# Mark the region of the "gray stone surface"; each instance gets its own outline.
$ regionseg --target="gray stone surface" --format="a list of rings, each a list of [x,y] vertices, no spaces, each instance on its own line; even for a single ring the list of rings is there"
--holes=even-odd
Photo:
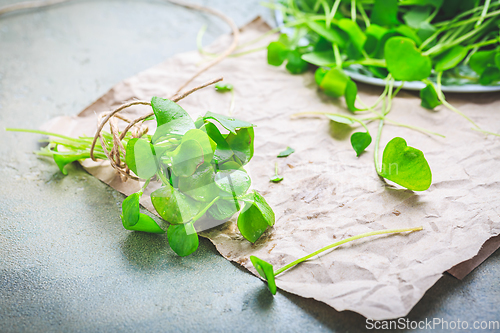
[[[168,247],[165,237],[124,231],[119,218],[123,196],[89,175],[78,166],[70,166],[70,176],[62,176],[50,160],[36,157],[32,152],[39,148],[39,135],[3,132],[4,127],[36,128],[56,115],[74,115],[119,81],[156,64],[176,53],[194,49],[197,31],[204,24],[208,24],[205,44],[230,30],[217,19],[158,1],[95,1],[87,0],[40,9],[0,16],[0,171],[2,175],[0,197],[0,332],[189,331],[327,331],[350,332],[364,331],[365,319],[354,313],[336,311],[321,303],[282,292],[273,297],[259,279],[222,258],[208,241],[202,240],[198,251],[193,256],[178,258]],[[500,273],[500,255],[498,251],[462,282],[446,275],[429,291],[409,315],[410,320],[441,318],[448,321],[467,320],[471,328],[474,321],[500,320],[498,280]],[[257,0],[233,1],[216,0],[199,2],[221,10],[234,18],[239,26],[259,14],[270,16],[268,10],[259,6]],[[17,1],[0,1],[1,6]]]

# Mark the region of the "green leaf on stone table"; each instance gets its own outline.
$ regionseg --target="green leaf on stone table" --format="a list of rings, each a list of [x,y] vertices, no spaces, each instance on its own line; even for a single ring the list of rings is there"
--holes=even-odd
[[[245,171],[241,170],[220,170],[215,176],[214,180],[217,187],[221,190],[233,196],[240,196],[246,193],[249,188],[251,184],[251,180],[249,175]]]
[[[308,53],[302,55],[302,59],[307,62],[317,66],[334,66],[336,62],[335,56],[333,51],[329,50],[330,51],[316,51]]]
[[[396,137],[389,142],[385,148],[383,153],[381,176],[402,186],[410,190],[417,191],[424,191],[430,187],[432,180],[432,175],[431,170],[422,152],[415,148],[407,146],[406,141],[400,137]]]
[[[342,69],[337,68],[333,68],[328,71],[321,82],[320,87],[327,95],[337,98],[343,96],[345,93],[347,83],[350,79],[344,72]]]
[[[124,200],[122,204],[122,214],[121,216],[123,224],[125,228],[135,225],[139,219],[140,209],[139,202],[141,194],[139,193],[133,193]]]
[[[84,153],[74,153],[70,154],[66,153],[57,154],[53,154],[53,158],[55,163],[56,163],[60,170],[64,175],[68,175],[68,172],[65,168],[65,166],[73,162],[84,159],[90,158],[90,153],[86,152]],[[57,152],[57,145],[54,151]]]
[[[152,203],[155,209],[163,219],[172,224],[181,224],[190,221],[202,208],[204,204],[193,199],[174,188],[169,184],[164,184],[162,187],[152,193],[151,196]]]
[[[473,71],[474,70],[478,75],[482,75],[483,73],[486,69],[488,65],[495,65],[496,50],[490,50],[488,51],[479,51],[473,54],[470,59],[469,64],[469,65]]]
[[[246,201],[243,209],[239,215],[237,224],[241,234],[244,238],[253,243],[264,233],[268,226],[274,225],[275,219],[274,213],[263,197],[258,192],[253,192],[253,197],[251,201]]]
[[[290,51],[287,55],[287,61],[286,68],[290,73],[295,74],[301,74],[308,70],[308,62],[304,61],[301,56],[301,54],[296,50],[292,50],[294,51]]]
[[[327,28],[324,21],[306,21],[309,28],[330,42],[336,44],[341,48],[344,48],[346,44],[348,38],[346,34],[342,31],[338,30],[334,27]]]
[[[183,177],[187,177],[192,175],[196,170],[199,166],[205,163],[203,150],[201,146],[197,141],[193,140],[189,140],[187,141],[183,141],[170,155],[172,162],[172,171],[178,176]]]
[[[335,122],[344,124],[351,125],[355,123],[354,121],[346,117],[340,116],[339,115],[325,114],[326,117]]]
[[[125,229],[130,230],[140,231],[152,233],[156,233],[161,234],[165,232],[164,230],[159,227],[155,221],[151,217],[140,212],[139,200],[140,200],[141,193],[134,193],[129,196],[123,201],[122,206],[122,216],[121,214],[122,223]]]
[[[320,86],[322,81],[324,78],[326,74],[329,70],[325,68],[319,67],[315,72],[315,80],[318,86]]]
[[[233,198],[223,198],[219,200],[207,211],[208,215],[217,220],[221,221],[226,220],[230,218],[240,210],[240,206],[237,200]]]
[[[195,128],[194,122],[186,111],[176,103],[170,100],[157,97],[152,97],[151,103],[157,122],[157,129],[153,137],[152,142],[154,144],[163,137],[169,134],[183,135],[189,130]]]
[[[178,187],[180,191],[198,201],[205,202],[209,202],[213,200],[219,194],[219,189],[216,185],[214,181],[215,173],[214,166],[210,163],[204,163],[189,177],[180,177],[179,180]]]
[[[457,45],[452,48],[443,54],[438,57],[435,62],[435,72],[442,72],[455,67],[468,55],[468,50],[465,46]]]
[[[419,81],[427,78],[431,74],[432,64],[430,58],[421,54],[417,49],[414,41],[405,37],[392,37],[386,42],[384,50],[385,57],[387,64],[387,68],[394,78],[394,79],[404,81]]]
[[[173,251],[178,255],[182,257],[189,255],[194,252],[195,252],[199,245],[199,239],[196,231],[192,223],[185,223],[187,224],[170,225],[167,230],[167,236],[169,244]]]
[[[155,151],[153,145],[149,142],[143,139],[133,138],[128,141],[126,148],[126,163],[130,170],[136,174],[140,178],[144,179],[148,179],[155,175],[158,168],[158,164]]]
[[[410,27],[416,29],[418,29],[421,23],[425,21],[430,16],[431,10],[432,10],[430,6],[417,6],[413,7],[403,15],[403,18],[406,24]]]
[[[209,137],[216,143],[216,148],[214,152],[213,158],[217,163],[221,163],[229,159],[233,156],[233,152],[224,138],[217,127],[212,122],[206,122],[200,129],[206,132]]]
[[[423,107],[429,109],[433,109],[438,106],[442,104],[443,103],[439,100],[438,95],[433,85],[432,84],[428,84],[427,86],[420,91],[421,105]]]
[[[479,79],[479,83],[482,85],[489,85],[495,82],[500,81],[500,69],[495,65],[487,65],[486,69],[481,75]]]
[[[228,83],[226,84],[219,82],[215,84],[215,87],[216,91],[221,92],[228,92],[233,90],[234,89],[233,85]]]
[[[286,157],[290,155],[296,151],[293,148],[289,147],[286,148],[286,149],[280,152],[277,156],[279,158]]]
[[[362,52],[365,42],[367,38],[361,29],[356,22],[352,21],[351,19],[343,18],[338,21],[338,25],[340,29],[341,29],[348,34],[351,41],[359,52]]]
[[[357,95],[357,91],[358,91],[356,83],[350,79],[349,79],[346,85],[345,92],[345,94],[344,94],[347,107],[352,112],[358,111],[359,109],[355,107],[355,103]]]
[[[125,226],[125,222],[122,221],[125,228],[125,229],[129,230],[146,232],[151,233],[161,234],[165,233],[165,231],[159,227],[157,223],[154,220],[154,219],[147,215],[140,212],[139,217],[139,218],[136,224],[132,226]]]
[[[355,151],[357,156],[359,157],[371,143],[372,139],[371,135],[367,132],[357,132],[352,134],[350,139],[351,143],[352,146]]]
[[[226,129],[232,133],[235,134],[237,129],[254,127],[255,125],[252,124],[248,122],[223,115],[215,113],[208,111],[204,116],[204,120],[212,119],[218,122],[219,123]]]
[[[275,281],[274,270],[273,266],[269,263],[259,258],[254,256],[250,256],[250,259],[254,267],[260,275],[263,278],[267,281],[269,289],[273,295],[275,295],[277,290],[277,287]]]
[[[398,9],[398,0],[375,0],[373,8],[371,14],[370,21],[375,24],[382,26],[393,26],[399,24],[397,17]]]
[[[283,64],[287,57],[287,55],[289,51],[287,46],[281,42],[277,41],[270,43],[267,48],[267,56],[268,64],[275,66],[279,66]]]
[[[254,152],[254,131],[252,127],[242,128],[236,131],[236,135],[231,133],[227,136],[226,141],[227,142],[237,158],[241,161],[242,165],[246,164],[250,161],[253,156]]]

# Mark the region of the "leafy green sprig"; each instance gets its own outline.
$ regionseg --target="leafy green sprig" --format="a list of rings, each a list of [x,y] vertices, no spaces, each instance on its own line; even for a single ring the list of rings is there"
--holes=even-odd
[[[363,238],[368,237],[385,234],[389,234],[410,232],[419,231],[423,229],[422,227],[416,227],[416,228],[384,230],[370,232],[347,238],[324,247],[314,252],[296,260],[276,270],[275,271],[273,265],[255,256],[249,256],[252,264],[262,278],[267,281],[269,289],[273,295],[276,294],[277,288],[275,280],[276,276],[281,274],[299,264],[305,261],[312,259],[326,251],[327,251],[346,243]]]
[[[242,236],[250,242],[256,242],[269,226],[274,225],[275,219],[274,213],[263,197],[257,191],[249,191],[251,180],[244,167],[254,155],[254,124],[216,113],[208,112],[194,121],[184,109],[171,100],[153,96],[150,103],[153,110],[153,118],[158,125],[154,134],[136,138],[129,134],[117,133],[122,138],[121,143],[123,150],[119,150],[119,158],[139,179],[144,180],[144,186],[136,193],[130,195],[123,201],[121,217],[124,229],[154,233],[166,233],[150,216],[140,212],[139,200],[152,180],[161,181],[161,187],[151,193],[151,200],[157,213],[170,224],[167,230],[167,237],[171,248],[180,256],[187,256],[196,250],[199,243],[196,222],[205,217],[222,224],[234,215],[239,213],[237,223]],[[101,132],[102,142],[93,146],[93,138],[87,137],[73,138],[43,131],[9,129],[7,130],[27,132],[50,135],[49,145],[37,153],[46,156],[52,156],[63,173],[68,173],[64,168],[68,163],[92,157],[106,160],[116,138],[109,133]]]

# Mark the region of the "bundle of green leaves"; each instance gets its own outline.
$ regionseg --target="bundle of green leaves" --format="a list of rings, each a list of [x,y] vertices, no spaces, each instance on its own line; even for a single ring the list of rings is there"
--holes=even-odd
[[[394,122],[386,117],[391,108],[391,101],[406,81],[421,81],[426,84],[420,93],[422,107],[432,109],[442,104],[469,120],[476,130],[488,134],[499,135],[483,130],[470,119],[447,102],[441,88],[444,79],[451,83],[472,82],[488,85],[500,81],[500,1],[478,0],[281,0],[276,4],[266,4],[281,12],[284,20],[279,39],[269,44],[267,48],[267,60],[270,65],[279,66],[286,62],[286,69],[293,74],[299,74],[311,69],[315,70],[315,79],[321,91],[334,98],[344,97],[347,108],[352,113],[370,112],[375,116],[363,118],[324,112],[331,120],[352,126],[361,125],[366,132],[356,132],[351,137],[352,146],[358,156],[371,144],[372,138],[365,123],[379,119],[380,124],[375,146],[375,167],[379,175],[412,190],[426,190],[432,182],[430,169],[421,151],[408,146],[403,138],[394,138],[384,150],[382,165],[378,163],[378,147],[382,126],[387,122],[432,134],[437,134],[421,128]],[[366,106],[357,96],[357,85],[346,73],[346,69],[386,80],[386,88],[374,106]],[[394,87],[396,80],[402,82],[395,92]],[[392,164],[399,169],[394,173],[389,169]],[[382,102],[381,112],[374,110]],[[356,102],[362,104],[362,108],[356,107]]]
[[[243,166],[250,161],[254,153],[254,125],[245,121],[210,112],[194,121],[184,109],[171,100],[153,96],[151,103],[157,125],[154,135],[145,135],[140,138],[133,138],[128,133],[122,142],[126,154],[120,153],[121,158],[132,172],[145,182],[140,191],[129,196],[123,201],[121,219],[125,229],[154,233],[166,233],[151,217],[140,212],[139,201],[151,180],[158,180],[162,183],[160,188],[151,193],[151,200],[155,209],[162,218],[170,223],[167,232],[170,247],[180,256],[186,256],[194,252],[198,247],[199,241],[195,223],[203,217],[223,223],[239,212],[237,224],[242,236],[250,242],[255,242],[276,220],[272,209],[258,192],[249,190],[252,181]],[[53,157],[62,172],[66,174],[65,166],[69,163],[90,157],[90,149],[93,138],[83,137],[77,139],[46,132],[24,130],[22,131],[51,135],[50,144],[37,154]],[[95,149],[95,157],[103,159],[107,159],[103,146],[97,145]],[[108,133],[103,133],[103,142],[107,149],[113,144],[113,137]],[[65,147],[61,152],[57,147]]]

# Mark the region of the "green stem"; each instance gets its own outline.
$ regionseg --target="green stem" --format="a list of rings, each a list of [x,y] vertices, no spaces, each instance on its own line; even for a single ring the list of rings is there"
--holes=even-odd
[[[210,207],[222,197],[219,196],[214,199],[196,215],[194,216],[190,222],[193,223],[194,223],[203,216]]]
[[[72,141],[78,141],[77,139],[62,135],[55,133],[48,132],[44,131],[36,130],[25,129],[11,128],[5,128],[6,131],[17,132],[23,132],[27,133],[40,134],[44,135],[57,137]]]
[[[411,129],[425,133],[434,135],[439,136],[445,138],[445,136],[439,133],[433,132],[420,127],[409,125],[397,122],[393,120],[386,118],[385,119],[385,120],[394,125]]]
[[[231,99],[229,111],[229,116],[232,116],[234,110],[235,104],[235,94],[234,90],[235,89],[231,90]]]
[[[379,163],[379,157],[378,159],[379,153],[379,148],[381,136],[382,131],[384,123],[384,119],[380,119],[378,130],[375,142],[374,151],[374,162],[376,171],[380,176],[381,170],[381,166]]]
[[[415,227],[417,228],[397,229],[374,231],[347,238],[343,240],[334,243],[320,249],[306,256],[296,260],[286,265],[279,269],[274,272],[274,277],[298,264],[318,255],[323,252],[346,243],[363,238],[377,235],[388,234],[400,233],[407,232],[419,231],[423,229],[422,227]]]
[[[326,27],[329,28],[334,17],[337,11],[340,4],[341,0],[336,0],[332,7],[332,8],[331,12],[327,15],[326,20]]]
[[[279,176],[278,173],[278,162],[275,162],[275,176],[278,177]]]
[[[356,22],[356,0],[351,0],[351,20],[354,22]]]
[[[291,117],[296,117],[306,115],[327,115],[327,114],[344,118],[348,119],[357,123],[358,123],[364,127],[367,132],[369,132],[368,128],[367,127],[363,121],[357,118],[351,116],[340,114],[329,112],[315,111],[311,111],[309,112],[303,112],[292,114]]]
[[[364,9],[362,4],[361,3],[357,3],[357,7],[365,23],[367,29],[370,25],[370,21]]]
[[[342,68],[342,61],[339,48],[337,44],[335,43],[333,44],[333,48],[336,64],[337,68]]]
[[[491,0],[485,0],[485,4],[484,5],[483,10],[479,19],[476,23],[475,26],[476,28],[480,26],[482,23],[484,19],[487,14],[490,3]]]
[[[151,180],[151,178],[150,178],[146,180],[140,191],[140,194],[141,196],[149,184]]]

